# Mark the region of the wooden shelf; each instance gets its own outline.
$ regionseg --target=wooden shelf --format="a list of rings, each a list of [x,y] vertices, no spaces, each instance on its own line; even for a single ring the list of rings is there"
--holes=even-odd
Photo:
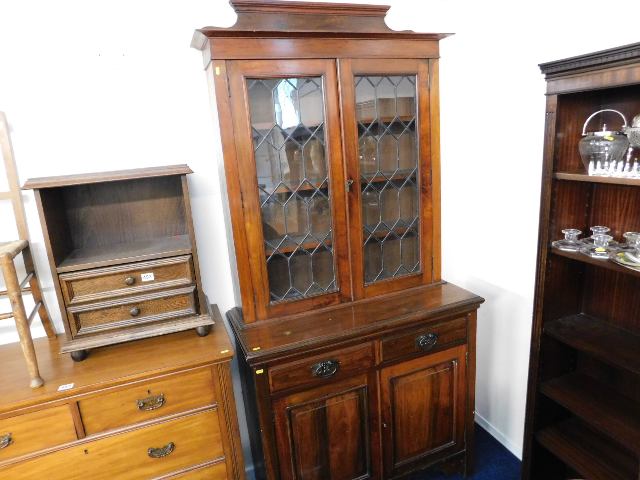
[[[96,247],[90,247],[73,250],[57,267],[57,273],[68,272],[100,267],[181,255],[191,254],[191,244],[189,234],[170,237],[163,237],[155,239]]]
[[[595,183],[621,185],[640,186],[640,179],[596,176],[592,176],[582,173],[555,172],[552,177],[558,180],[582,182]]]
[[[581,253],[579,252],[568,252],[552,248],[551,249],[551,253],[555,255],[571,259],[580,262],[600,267],[627,275],[630,275],[640,277],[640,271],[625,267],[607,259],[597,259]]]
[[[544,325],[544,333],[569,346],[593,356],[603,362],[629,371],[640,376],[640,337],[606,322],[584,314],[577,314],[549,322]]]
[[[369,118],[357,119],[357,122],[363,124],[384,123],[409,122],[413,120],[416,120],[416,116],[412,115],[401,115],[399,116],[385,116],[378,118]]]
[[[541,392],[548,397],[570,411],[592,427],[630,449],[637,455],[640,455],[640,405],[633,401],[617,393],[609,387],[586,375],[578,373],[573,373],[546,382],[541,385]]]
[[[332,239],[328,239],[323,242],[312,241],[303,243],[301,248],[308,250],[312,250],[322,243],[328,246],[332,245]],[[282,253],[290,253],[297,249],[299,245],[288,245],[277,250]],[[404,234],[409,228],[403,225],[395,228],[391,230],[398,235]],[[380,230],[375,232],[374,236],[378,238],[383,238],[391,231],[389,230]],[[266,248],[265,249],[265,255],[269,256],[274,253],[275,249]],[[269,243],[275,244],[279,243],[282,239],[282,238],[272,241]],[[296,241],[296,237],[292,237],[292,241]]]
[[[408,172],[401,172],[394,174],[382,174],[374,176],[371,180],[364,180],[361,175],[360,184],[371,183],[376,183],[385,182],[391,180],[404,180],[408,178],[416,176],[417,172],[412,170]],[[279,187],[273,193],[284,194],[291,193],[294,191],[312,191],[317,189],[324,190],[328,189],[329,185],[327,181],[320,182],[322,183],[307,182],[298,188],[289,188],[285,186]],[[267,189],[263,188],[265,191],[269,191]]]
[[[606,439],[594,433],[574,418],[540,431],[536,434],[536,438],[539,443],[567,465],[576,470],[583,476],[590,480],[636,480],[638,476],[638,461],[617,446],[613,445]]]
[[[361,174],[360,182],[361,184],[370,183],[374,183],[385,182],[389,180],[404,180],[408,178],[413,177],[417,175],[417,171],[412,170],[408,172],[398,172],[400,173],[386,175],[386,174],[375,175],[372,179],[366,180],[362,178],[367,176]]]

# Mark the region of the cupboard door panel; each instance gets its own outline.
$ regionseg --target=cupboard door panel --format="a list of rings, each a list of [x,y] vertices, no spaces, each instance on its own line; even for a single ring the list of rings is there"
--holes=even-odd
[[[388,475],[400,474],[418,463],[428,463],[431,459],[435,460],[439,456],[452,453],[464,447],[465,400],[466,396],[465,380],[466,346],[461,346],[448,350],[383,369],[381,374],[384,436],[386,445],[391,446],[384,451],[385,471]]]
[[[285,397],[275,402],[277,439],[282,478],[302,480],[345,480],[370,478],[369,397],[367,383],[364,377],[361,381],[341,382],[333,385]]]
[[[230,75],[234,128],[236,135],[245,220],[250,253],[249,264],[256,297],[257,317],[260,319],[335,303],[350,298],[350,291],[344,197],[344,176],[342,162],[335,62],[327,60],[302,60],[289,62],[241,61],[231,62]]]
[[[340,61],[343,122],[348,179],[354,186],[349,193],[351,248],[353,259],[354,293],[357,298],[361,298],[415,286],[432,281],[434,277],[432,266],[434,225],[431,184],[430,117],[428,80],[429,70],[427,60],[394,60],[387,63],[379,60],[346,59]]]

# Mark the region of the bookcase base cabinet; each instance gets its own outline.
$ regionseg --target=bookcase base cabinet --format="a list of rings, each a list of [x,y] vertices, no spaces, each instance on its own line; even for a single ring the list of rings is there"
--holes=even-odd
[[[394,479],[431,465],[471,473],[473,462],[473,430],[474,408],[476,305],[463,311],[441,312],[434,318],[421,318],[394,328],[380,323],[376,334],[339,338],[316,345],[281,347],[278,351],[252,347],[252,340],[261,334],[243,326],[240,309],[231,310],[227,315],[235,331],[239,347],[244,396],[257,478],[280,479]],[[301,317],[281,327],[294,336],[305,319]],[[421,346],[425,338],[437,338],[434,343]],[[271,336],[279,336],[272,329]]]

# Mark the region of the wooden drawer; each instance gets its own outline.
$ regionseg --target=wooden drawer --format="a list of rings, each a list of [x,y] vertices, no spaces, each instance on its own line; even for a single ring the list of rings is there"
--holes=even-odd
[[[154,290],[180,287],[194,283],[194,278],[192,260],[190,255],[181,256],[150,261],[62,274],[59,277],[65,302],[69,305],[85,302],[94,302],[98,300],[125,295],[132,295]]]
[[[15,464],[4,469],[0,468],[0,478],[12,478],[19,479],[44,478],[48,480],[125,479],[138,479],[162,476],[222,457],[223,453],[217,408],[204,412],[152,425],[131,431],[91,441],[81,442],[75,445],[35,459]],[[152,458],[150,449],[156,449],[153,453],[161,458]]]
[[[315,385],[335,379],[343,379],[371,368],[374,364],[374,355],[372,342],[357,346],[329,352],[302,360],[279,365],[271,368],[269,372],[269,379],[272,392],[294,387],[306,387]]]
[[[147,323],[196,314],[194,293],[195,287],[187,287],[185,288],[156,292],[141,296],[123,298],[123,299],[100,303],[74,306],[68,308],[69,317],[77,335],[88,334]]]
[[[227,471],[225,461],[220,462],[215,464],[211,464],[190,470],[186,472],[178,473],[164,477],[162,477],[162,480],[166,479],[195,480],[227,480]]]
[[[197,408],[215,404],[215,398],[211,368],[207,367],[186,373],[176,374],[156,380],[147,382],[141,382],[111,391],[79,402],[79,407],[86,434],[90,435],[103,431]]]
[[[76,440],[77,436],[69,406],[64,405],[4,419],[0,419],[0,462],[26,454]]]
[[[467,335],[467,319],[464,317],[438,323],[426,325],[406,331],[400,334],[381,339],[381,351],[382,361],[388,361],[400,358],[437,351],[449,346],[465,342]],[[423,346],[418,345],[422,341]]]

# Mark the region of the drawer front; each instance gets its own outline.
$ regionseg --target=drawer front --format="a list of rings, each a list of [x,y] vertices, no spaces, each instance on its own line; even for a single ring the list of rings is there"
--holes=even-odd
[[[60,406],[0,420],[0,462],[26,454],[76,440],[76,432],[70,410],[67,405]]]
[[[161,478],[165,479],[195,480],[227,480],[227,473],[225,461],[214,464],[201,467],[182,473],[167,476]]]
[[[438,323],[422,326],[403,333],[385,338],[381,340],[381,349],[382,361],[388,361],[404,357],[413,356],[440,350],[449,346],[465,342],[467,335],[467,322],[465,317]]]
[[[135,479],[158,477],[223,457],[223,453],[217,408],[205,412],[188,416],[88,442],[83,442],[71,447],[51,453],[42,457],[12,465],[0,470],[0,478],[64,480]]]
[[[77,335],[95,333],[113,329],[120,328],[196,314],[194,293],[195,287],[186,287],[188,288],[157,292],[143,296],[129,297],[116,301],[78,306],[68,307],[69,317],[73,319],[73,323]]]
[[[138,294],[149,291],[186,286],[194,283],[194,277],[191,256],[182,256],[110,267],[70,273],[59,275],[66,304],[71,305],[86,302],[92,302],[117,296]]]
[[[79,406],[86,434],[89,435],[115,428],[136,423],[209,405],[213,405],[215,401],[211,368],[204,368],[195,371],[173,375],[161,379],[143,382],[80,401]]]
[[[326,383],[327,381],[343,379],[371,368],[374,364],[374,355],[372,342],[355,347],[332,351],[305,359],[272,367],[269,371],[269,379],[272,392],[294,387],[306,387]]]

